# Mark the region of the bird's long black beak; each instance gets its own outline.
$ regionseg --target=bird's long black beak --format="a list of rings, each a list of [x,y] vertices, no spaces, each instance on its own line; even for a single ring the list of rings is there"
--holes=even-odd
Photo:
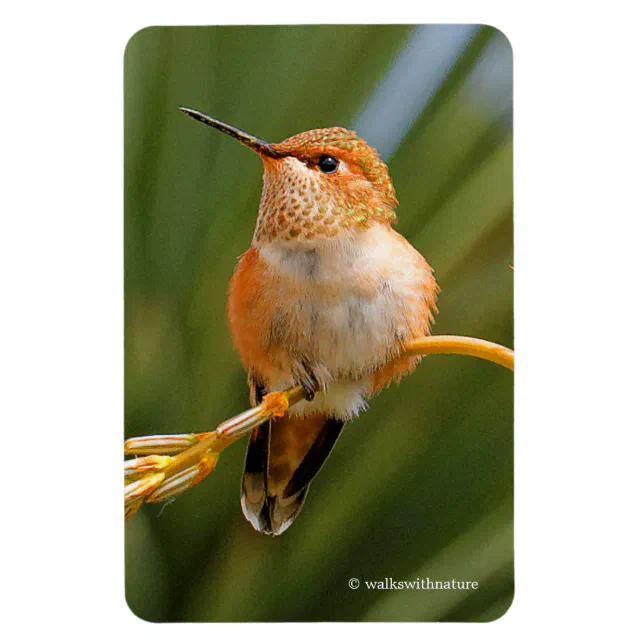
[[[217,120],[198,111],[184,107],[179,107],[179,110],[195,119],[220,131],[236,139],[246,146],[252,149],[260,154],[274,158],[281,158],[287,155],[278,151],[269,143],[221,121]]]

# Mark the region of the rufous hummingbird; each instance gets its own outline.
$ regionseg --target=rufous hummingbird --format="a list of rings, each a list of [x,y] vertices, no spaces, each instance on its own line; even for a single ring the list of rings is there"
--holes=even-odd
[[[310,484],[329,455],[346,421],[365,409],[367,398],[414,369],[420,358],[400,356],[407,342],[429,334],[439,290],[428,262],[404,237],[392,229],[397,201],[388,170],[376,151],[353,132],[340,127],[310,130],[273,145],[194,110],[181,107],[182,112],[229,135],[258,153],[264,166],[263,187],[252,245],[240,258],[230,282],[227,312],[233,343],[248,374],[251,403],[256,406],[267,392],[302,385],[307,399],[291,408],[284,417],[266,422],[250,435],[242,481],[241,502],[244,515],[256,530],[278,536],[290,526],[302,508]]]

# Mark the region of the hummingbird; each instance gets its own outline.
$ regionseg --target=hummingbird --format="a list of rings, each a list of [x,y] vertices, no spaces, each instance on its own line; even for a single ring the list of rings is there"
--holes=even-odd
[[[244,515],[256,531],[275,536],[289,528],[301,510],[311,483],[332,451],[346,422],[367,408],[367,398],[414,370],[420,358],[401,355],[408,341],[428,335],[434,319],[438,289],[431,266],[412,244],[395,230],[397,199],[388,169],[375,150],[352,131],[339,127],[310,130],[272,144],[195,110],[181,106],[180,111],[236,139],[258,154],[263,164],[263,187],[251,247],[240,256],[229,285],[227,315],[233,344],[247,372],[251,404],[258,405],[267,393],[300,384],[306,397],[285,414],[254,429],[249,438],[241,487],[241,504]]]

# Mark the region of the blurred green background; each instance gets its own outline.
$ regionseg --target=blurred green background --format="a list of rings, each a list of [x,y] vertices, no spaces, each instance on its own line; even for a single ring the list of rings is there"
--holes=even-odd
[[[180,114],[180,104],[200,110],[272,142],[304,130],[339,125],[355,129],[387,159],[400,203],[398,229],[429,259],[442,290],[434,332],[478,336],[513,347],[512,200],[512,52],[506,37],[492,28],[473,25],[400,26],[204,27],[148,28],[134,35],[125,51],[125,435],[206,431],[249,406],[245,375],[231,344],[225,318],[226,287],[238,256],[250,245],[261,189],[261,161],[235,141]],[[138,616],[153,621],[491,621],[507,611],[513,596],[513,374],[496,365],[461,356],[431,356],[412,375],[372,400],[370,409],[348,427],[312,488],[300,517],[284,535],[274,539],[254,532],[241,513],[238,495],[246,441],[226,449],[213,475],[169,505],[146,505],[125,526],[127,603]],[[349,578],[364,580],[477,580],[477,592],[349,589]]]

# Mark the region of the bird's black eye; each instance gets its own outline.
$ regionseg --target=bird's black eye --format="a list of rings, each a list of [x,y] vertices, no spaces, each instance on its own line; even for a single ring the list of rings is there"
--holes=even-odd
[[[319,169],[323,172],[328,174],[336,171],[339,165],[338,159],[332,156],[322,156],[319,160],[317,165]]]

